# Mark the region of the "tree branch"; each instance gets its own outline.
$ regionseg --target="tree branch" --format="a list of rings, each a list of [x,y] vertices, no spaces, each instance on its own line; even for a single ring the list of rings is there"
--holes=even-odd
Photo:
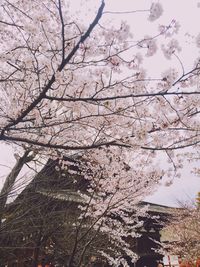
[[[4,135],[5,131],[9,129],[10,127],[15,125],[22,121],[22,119],[26,116],[40,103],[42,99],[44,99],[47,92],[51,87],[55,81],[55,75],[53,74],[51,78],[43,89],[42,91],[36,99],[23,111],[19,117],[10,123],[6,125],[2,131],[0,136],[0,140],[4,140],[2,138]],[[66,60],[63,60],[57,71],[61,72],[75,54],[79,48],[80,44],[84,42],[87,39],[94,28],[98,23],[102,15],[102,14],[105,4],[103,0],[102,3],[99,9],[95,18],[91,24],[90,25],[88,29],[75,46],[65,59]]]
[[[58,101],[71,102],[97,102],[113,100],[119,99],[134,98],[150,97],[159,96],[181,95],[200,95],[200,91],[193,91],[191,92],[160,92],[152,93],[136,94],[118,95],[114,96],[102,97],[82,97],[75,98],[70,96],[67,98],[63,97],[45,96],[46,99]]]
[[[2,219],[3,213],[9,194],[11,191],[18,175],[23,167],[25,163],[30,162],[33,158],[35,156],[29,156],[30,151],[28,150],[26,151],[25,151],[23,156],[17,160],[17,161],[15,165],[7,177],[5,181],[2,189],[0,193],[0,225]]]
[[[9,136],[5,136],[1,137],[1,140],[8,141],[12,141],[24,143],[33,145],[41,147],[57,149],[68,150],[74,151],[79,150],[86,150],[90,149],[99,148],[105,146],[110,146],[127,147],[127,148],[131,147],[130,145],[119,143],[115,140],[104,142],[98,144],[96,143],[91,145],[79,146],[74,146],[60,145],[48,143],[45,143],[28,139],[24,138]]]

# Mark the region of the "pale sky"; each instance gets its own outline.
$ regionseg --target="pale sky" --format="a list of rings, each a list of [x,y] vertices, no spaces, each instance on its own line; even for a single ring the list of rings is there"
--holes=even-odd
[[[163,6],[164,12],[162,16],[159,20],[159,23],[167,25],[174,19],[180,22],[181,27],[180,34],[181,45],[184,47],[181,55],[184,65],[188,65],[188,69],[192,63],[192,59],[198,56],[197,51],[194,49],[195,37],[200,31],[199,27],[200,17],[200,8],[197,8],[198,1],[194,0],[161,0],[159,1]],[[178,201],[189,201],[195,198],[198,191],[200,191],[200,178],[190,173],[190,168],[186,162],[181,178],[175,180],[173,184],[169,187],[163,186],[159,186],[154,194],[145,200],[155,203],[172,206],[176,206]],[[113,19],[118,20],[120,19],[127,20],[131,27],[133,35],[139,37],[146,34],[150,34],[156,32],[158,23],[157,21],[151,25],[146,20],[148,13],[142,13],[128,14],[124,14],[117,17],[113,15]],[[147,0],[106,0],[106,9],[110,11],[127,11],[139,9],[148,9],[153,1]],[[15,162],[13,149],[1,143],[0,147],[1,151],[0,156],[0,184],[3,184],[5,177]],[[153,70],[160,69],[160,65],[154,65]],[[152,66],[151,62],[146,61],[147,67],[151,65]],[[80,0],[73,0],[74,4]],[[27,169],[22,172],[26,173]],[[168,62],[168,64],[174,64],[169,62]]]

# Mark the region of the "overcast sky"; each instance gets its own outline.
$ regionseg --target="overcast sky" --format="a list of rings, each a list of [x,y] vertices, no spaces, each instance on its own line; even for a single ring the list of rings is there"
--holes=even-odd
[[[163,16],[159,19],[160,24],[164,24],[167,25],[174,19],[180,22],[181,26],[180,35],[180,39],[184,48],[181,55],[185,65],[190,66],[193,58],[198,56],[197,52],[194,48],[194,43],[195,37],[200,31],[199,27],[200,17],[200,8],[197,8],[198,1],[194,0],[160,0],[159,2],[163,4],[164,11]],[[176,206],[179,201],[189,201],[194,198],[199,190],[200,192],[200,177],[197,177],[190,172],[190,168],[186,163],[180,179],[176,179],[171,186],[159,186],[154,195],[147,198],[148,201],[165,205]],[[135,13],[130,15],[124,14],[120,16],[117,19],[127,20],[131,27],[133,34],[139,36],[143,34],[149,34],[155,30],[158,24],[158,22],[147,27],[146,18],[149,14],[141,13]],[[106,0],[107,10],[114,11],[127,11],[139,9],[148,9],[153,1],[145,0]],[[9,167],[12,167],[15,161],[12,148],[1,144],[0,147],[1,152],[0,155],[0,184],[2,185],[6,175],[9,171]],[[156,68],[160,69],[160,66],[154,66],[154,71]],[[74,5],[77,0],[73,0]],[[24,173],[28,170],[24,170]],[[148,61],[147,66],[148,68]]]

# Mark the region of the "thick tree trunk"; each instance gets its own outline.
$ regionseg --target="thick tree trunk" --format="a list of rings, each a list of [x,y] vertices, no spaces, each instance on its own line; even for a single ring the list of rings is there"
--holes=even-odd
[[[12,189],[17,177],[24,165],[26,163],[33,159],[33,157],[31,156],[29,156],[30,151],[25,151],[24,155],[20,158],[17,161],[15,165],[7,177],[5,181],[2,189],[0,193],[0,224],[1,226],[3,214],[5,207],[6,203],[10,193],[11,193]]]

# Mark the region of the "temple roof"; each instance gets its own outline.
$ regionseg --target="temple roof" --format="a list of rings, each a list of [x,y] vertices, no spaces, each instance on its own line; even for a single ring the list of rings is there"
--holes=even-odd
[[[84,197],[79,193],[81,192],[76,192],[72,190],[68,189],[69,190],[57,190],[51,191],[42,189],[38,189],[40,190],[37,190],[37,193],[57,199],[62,200],[75,202],[80,203],[84,203]],[[143,201],[142,200],[139,204],[139,205],[144,206],[148,206],[148,211],[157,214],[164,214],[169,215],[173,213],[176,208],[171,207],[157,204],[152,203]]]
[[[149,208],[147,209],[151,212],[161,214],[159,213],[165,214],[169,214],[169,215],[173,213],[176,208],[163,205],[161,205],[153,203],[143,201],[139,204],[142,205],[148,205]]]

